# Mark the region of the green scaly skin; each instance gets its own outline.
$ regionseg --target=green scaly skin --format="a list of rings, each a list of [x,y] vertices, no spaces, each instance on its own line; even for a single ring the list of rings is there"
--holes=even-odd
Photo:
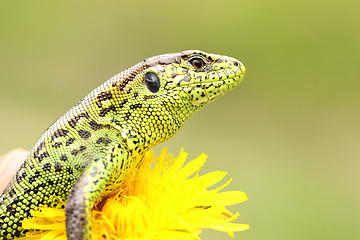
[[[69,240],[91,239],[91,232],[89,218],[94,202],[115,190],[128,174],[128,169],[135,169],[148,149],[172,137],[192,114],[208,103],[223,95],[240,83],[245,72],[244,66],[237,59],[193,50],[178,53],[161,55],[147,59],[129,69],[118,74],[98,87],[56,121],[40,138],[0,198],[0,239],[12,239],[25,235],[20,222],[30,217],[30,211],[40,206],[48,206],[63,207],[53,195],[65,201],[67,235]],[[161,85],[157,88],[146,83],[150,76]]]

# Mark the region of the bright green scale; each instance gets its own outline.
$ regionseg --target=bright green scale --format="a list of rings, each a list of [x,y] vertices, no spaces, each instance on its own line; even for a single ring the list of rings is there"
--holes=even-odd
[[[94,90],[55,122],[40,138],[0,198],[0,239],[12,239],[24,235],[21,225],[22,220],[30,217],[30,211],[40,206],[57,206],[57,203],[52,196],[57,196],[65,201],[67,235],[70,240],[91,239],[91,232],[89,218],[91,209],[97,198],[103,197],[114,191],[127,175],[129,167],[137,166],[147,150],[173,136],[191,115],[208,103],[225,94],[241,82],[246,69],[238,60],[223,56],[209,54],[199,51],[186,51],[179,53],[162,55],[150,58],[116,75]]]

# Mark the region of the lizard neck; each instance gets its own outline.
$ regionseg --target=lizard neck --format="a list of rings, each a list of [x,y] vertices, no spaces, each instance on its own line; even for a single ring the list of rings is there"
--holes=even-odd
[[[134,154],[138,154],[142,155],[151,148],[171,138],[184,124],[195,110],[193,105],[181,103],[178,103],[173,103],[170,105],[164,104],[155,106],[151,104],[144,106],[146,108],[146,112],[152,116],[146,121],[139,122],[131,120],[137,119],[131,115],[137,116],[141,114],[141,110],[138,112],[136,111],[132,111],[128,113],[124,113],[120,111],[115,111],[106,119],[102,118],[98,118],[98,121],[102,122],[102,124],[108,124],[119,131],[121,133],[121,137],[130,151],[137,150]]]

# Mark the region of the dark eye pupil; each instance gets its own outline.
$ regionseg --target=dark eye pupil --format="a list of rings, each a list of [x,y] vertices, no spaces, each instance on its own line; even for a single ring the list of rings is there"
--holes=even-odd
[[[158,75],[153,72],[147,72],[144,77],[147,88],[153,93],[155,93],[159,91],[160,87],[160,80],[158,76]]]
[[[204,64],[203,60],[199,59],[194,59],[191,61],[191,65],[192,64],[194,68],[200,69],[202,68]]]

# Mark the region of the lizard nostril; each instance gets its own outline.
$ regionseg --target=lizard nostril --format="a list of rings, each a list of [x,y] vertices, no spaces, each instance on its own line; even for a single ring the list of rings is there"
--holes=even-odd
[[[237,67],[241,65],[240,64],[238,61],[234,61],[234,65]]]

